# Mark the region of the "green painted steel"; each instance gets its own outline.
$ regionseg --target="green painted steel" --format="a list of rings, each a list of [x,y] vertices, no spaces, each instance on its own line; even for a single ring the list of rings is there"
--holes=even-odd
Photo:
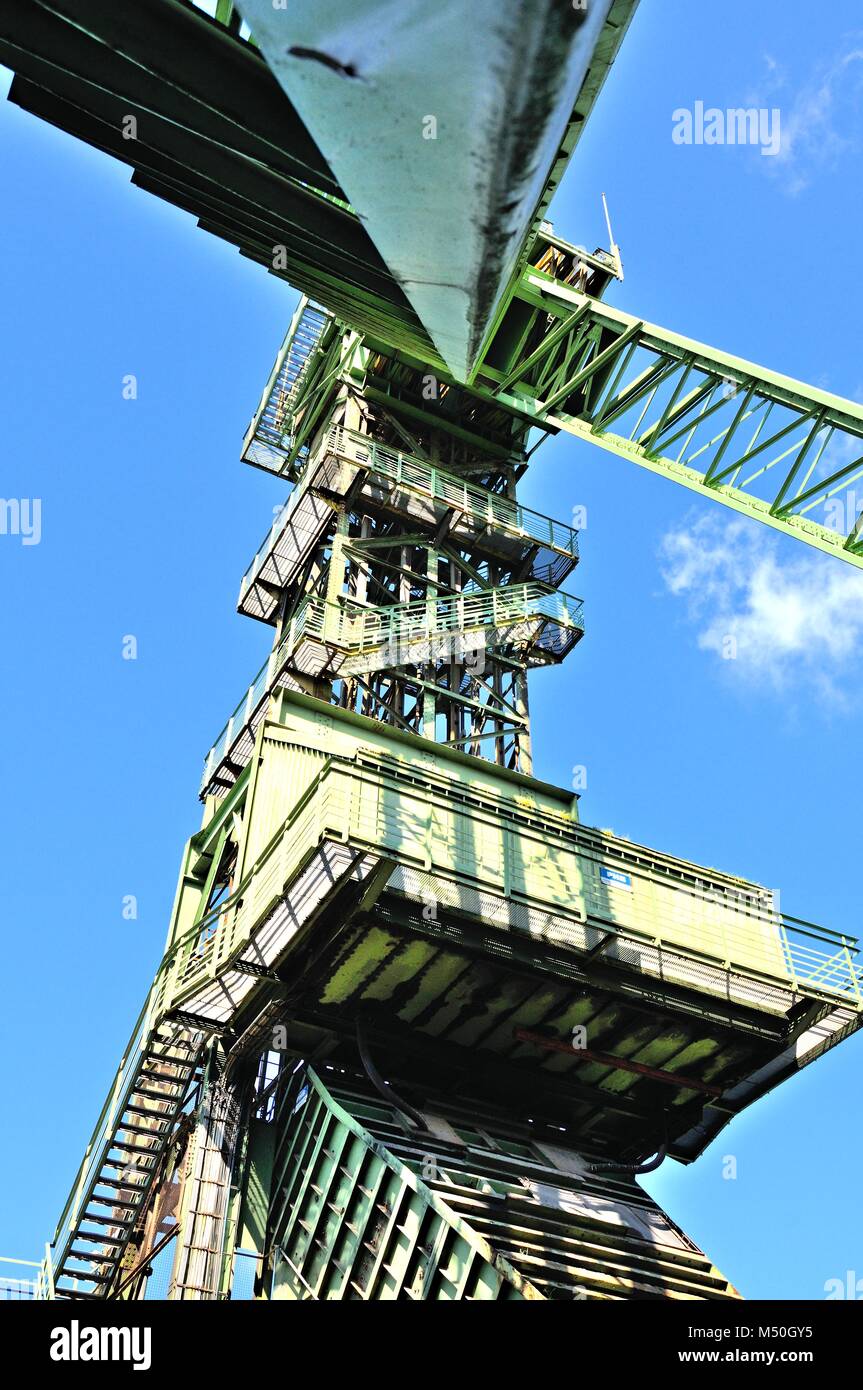
[[[267,1223],[271,1197],[274,1159],[275,1127],[263,1119],[252,1119],[249,1128],[248,1151],[243,1166],[243,1172],[245,1181],[239,1219],[237,1244],[242,1250],[263,1253],[265,1245]]]
[[[327,159],[397,283],[401,286],[441,358],[458,379],[466,380],[496,312],[518,272],[527,243],[543,215],[635,8],[634,0],[592,0],[589,5],[560,4],[558,0],[474,0],[468,25],[461,0],[440,0],[432,9],[422,0],[401,0],[397,24],[376,5],[357,5],[355,0],[319,0],[313,5],[274,6],[270,0],[242,0],[240,5],[270,66]]]
[[[353,1079],[308,1069],[293,1074],[276,1111],[277,1146],[269,1236],[272,1298],[299,1300],[356,1299],[392,1300],[483,1299],[734,1298],[736,1292],[692,1243],[683,1239],[631,1179],[588,1178],[583,1159],[537,1134],[514,1134],[504,1119],[426,1114],[424,1131]]]
[[[315,702],[283,690],[277,716],[261,725],[256,743],[258,767],[247,819],[255,824],[254,842],[263,852],[246,853],[241,880],[215,913],[205,913],[174,949],[166,974],[164,1007],[187,1001],[244,949],[316,848],[329,839],[390,862],[418,866],[480,892],[513,895],[519,903],[568,920],[570,942],[589,950],[588,933],[579,925],[595,914],[626,939],[659,949],[662,972],[674,968],[663,952],[682,952],[681,960],[708,962],[725,972],[729,967],[753,978],[785,982],[862,1007],[856,940],[799,922],[775,909],[771,893],[758,885],[649,851],[576,824],[572,795],[422,741],[333,710],[323,719]],[[712,987],[724,992],[729,987],[723,972]],[[422,781],[416,778],[416,758],[422,759]]]
[[[192,5],[170,0],[137,0],[132,10],[111,0],[88,0],[84,18],[78,0],[54,0],[48,5],[27,1],[0,14],[0,60],[16,74],[8,96],[21,107],[132,166],[134,184],[192,214],[203,229],[226,240],[274,274],[328,305],[364,332],[379,334],[407,350],[436,355],[424,330],[295,109],[254,47]],[[128,117],[137,120],[137,139],[126,139]]]
[[[573,527],[525,507],[503,495],[473,484],[465,477],[401,450],[392,449],[357,431],[336,428],[328,433],[320,451],[324,457],[342,460],[363,470],[377,486],[396,485],[396,497],[387,497],[388,505],[397,510],[401,491],[430,501],[436,505],[435,519],[452,510],[458,513],[457,526],[465,519],[485,532],[492,532],[490,540],[517,538],[543,548],[551,548],[567,558],[578,558],[577,533]]]
[[[458,540],[481,538],[498,555],[530,557],[531,576],[557,586],[578,561],[578,537],[575,528],[536,512],[405,451],[392,449],[357,431],[334,427],[302,466],[296,487],[277,517],[242,579],[238,610],[273,623],[277,615],[279,592],[289,585],[320,539],[333,514],[326,497],[344,498],[359,474],[363,479],[362,496],[372,502],[385,498],[389,509],[407,518],[439,523],[455,513],[449,532]]]
[[[641,954],[641,973],[649,979],[651,949],[666,987],[676,974],[691,987],[724,996],[748,979],[750,1009],[758,998],[750,989],[772,981],[822,1000],[862,1007],[855,942],[778,914],[764,890],[579,826],[570,794],[446,748],[422,748],[423,741],[284,691],[258,737],[259,763],[252,781],[245,775],[192,842],[184,863],[167,951],[59,1226],[51,1262],[62,1294],[89,1274],[91,1291],[102,1289],[121,1253],[129,1229],[114,1218],[108,1231],[92,1224],[93,1199],[111,1213],[119,1173],[127,1213],[142,1204],[164,1139],[169,1137],[186,1086],[180,1089],[164,1124],[162,1093],[142,1105],[160,1116],[159,1130],[135,1139],[133,1106],[163,1030],[173,1017],[183,1037],[183,1010],[190,1009],[203,1033],[217,1025],[200,1002],[212,982],[224,981],[299,881],[314,854],[330,842],[388,865],[432,875],[438,899],[496,918],[504,931],[506,897],[516,915],[539,913],[546,949],[555,941],[548,913],[559,923],[557,942],[577,959],[590,958],[596,937],[593,919],[604,923],[601,935]],[[381,927],[360,930],[361,955],[354,950],[332,974],[321,1003],[338,1007],[375,973],[387,949]],[[213,910],[207,906],[226,829],[242,817],[239,864],[233,889]],[[122,1175],[130,1143],[144,1146],[142,1176]],[[419,955],[410,969],[425,972],[428,1007],[438,985]],[[247,1201],[243,1222],[260,1230],[261,1197],[252,1213]],[[68,1256],[82,1238],[89,1243],[91,1262]],[[691,1071],[693,1053],[683,1055]]]
[[[289,1120],[282,1128],[276,1159],[277,1200],[272,1237],[275,1249],[273,1298],[446,1299],[519,1299],[540,1297],[507,1260],[500,1256],[405,1165],[379,1143],[331,1095],[311,1069],[287,1093],[284,1104]]]
[[[566,431],[857,567],[863,567],[863,510],[857,505],[855,488],[863,479],[863,406],[640,320],[529,267],[524,272],[472,381],[474,392],[551,432]],[[532,332],[523,331],[513,347],[512,319],[529,308],[533,313]]]
[[[283,471],[290,451],[290,439],[287,431],[292,400],[318,350],[321,339],[333,321],[329,313],[302,296],[291,322],[245,437],[242,454],[244,461],[276,473]]]
[[[41,1296],[105,1298],[126,1289],[168,1210],[178,1213],[172,1298],[238,1295],[253,1261],[255,1296],[293,1299],[734,1297],[726,1281],[614,1164],[643,1161],[661,1146],[688,1162],[746,1105],[862,1025],[861,971],[856,940],[787,916],[768,889],[581,825],[576,796],[533,778],[527,670],[561,661],[584,634],[582,603],[559,590],[579,559],[576,529],[522,507],[516,489],[532,457],[531,433],[565,430],[863,567],[861,519],[830,520],[863,470],[863,409],[607,307],[600,297],[622,271],[619,251],[587,253],[540,221],[626,28],[635,0],[604,0],[588,10],[511,0],[468,45],[420,5],[381,38],[342,0],[280,14],[245,0],[267,22],[259,37],[280,79],[297,73],[296,102],[283,97],[226,0],[213,21],[166,0],[142,0],[121,21],[107,0],[93,0],[80,24],[72,0],[53,0],[0,19],[0,55],[17,69],[12,99],[133,163],[136,182],[173,201],[304,292],[244,440],[243,458],[295,487],[242,580],[239,610],[274,627],[272,650],[208,753],[201,787],[205,822],[185,850],[164,956],[35,1284]],[[382,182],[380,161],[405,157],[426,92],[405,59],[419,51],[438,87],[440,119],[463,133]],[[379,85],[311,42],[319,31],[335,50],[353,34],[360,69],[389,64]],[[148,115],[139,140],[122,145],[117,112]],[[494,171],[464,153],[503,131]],[[356,132],[377,125],[360,158],[342,141],[347,112]],[[453,82],[447,53],[472,70]],[[388,1075],[376,1076],[368,1038]]]
[[[526,271],[519,291],[524,301],[556,319],[557,327],[541,336],[536,346],[501,369],[480,368],[479,378],[489,380],[494,398],[552,430],[565,430],[858,567],[863,567],[863,513],[854,502],[853,485],[863,479],[863,406],[786,377],[638,319],[530,270]]]
[[[217,18],[174,0],[137,0],[131,19],[110,0],[89,0],[84,17],[74,0],[53,0],[52,5],[21,4],[0,19],[0,59],[16,73],[9,99],[131,165],[135,184],[197,216],[200,227],[235,244],[244,254],[330,308],[358,330],[444,369],[444,363],[404,289],[405,277],[389,268],[386,224],[376,227],[373,240],[290,98],[286,97],[252,43],[239,36],[237,6],[220,2]],[[521,92],[522,138],[507,140],[511,177],[473,190],[488,201],[488,215],[477,217],[469,201],[458,219],[461,242],[472,251],[474,302],[464,301],[448,319],[465,320],[474,352],[502,290],[517,276],[524,244],[546,210],[617,52],[637,0],[605,0],[589,14],[548,1],[547,24],[524,5],[525,22],[534,28],[533,91],[523,62],[492,65],[509,90]],[[486,148],[472,121],[460,128],[452,174],[461,177],[474,139]],[[390,170],[400,125],[379,120],[375,139]],[[451,65],[438,69],[438,110],[452,91]],[[487,101],[478,108],[487,122],[497,108],[513,115],[512,103]],[[427,152],[454,146],[445,120],[441,142],[421,141]],[[124,139],[124,122],[131,115],[138,121],[138,139]],[[541,127],[545,137],[541,153],[527,148]],[[394,252],[412,240],[400,225]],[[481,73],[490,74],[488,52],[481,52]],[[512,29],[521,5],[511,4],[508,22]],[[341,112],[343,100],[324,100]],[[428,288],[433,301],[447,292]],[[450,204],[446,220],[455,227]]]
[[[239,244],[243,251],[318,300],[372,342],[451,379],[440,356],[296,113],[253,48],[235,33],[234,6],[222,6],[222,24],[164,0],[140,0],[135,24],[123,26],[110,0],[93,0],[85,26],[78,22],[71,0],[56,0],[52,7],[21,6],[0,26],[0,58],[17,73],[9,96],[37,114],[133,163],[140,185],[197,213],[204,227]],[[562,285],[529,264],[545,210],[605,79],[634,10],[633,0],[615,0],[595,41],[594,54],[545,170],[545,181],[505,290],[468,306],[467,316],[488,321],[480,353],[471,348],[472,384],[527,420],[576,435],[858,567],[863,566],[863,515],[850,489],[863,474],[859,407],[593,302],[588,307],[572,285]],[[528,306],[561,318],[556,330],[521,354],[525,339],[520,312]],[[246,457],[271,467],[282,447],[262,436],[249,439]],[[123,119],[130,113],[146,123],[148,139],[123,140]],[[595,345],[591,358],[569,370],[574,344]],[[243,125],[224,93],[242,103]]]

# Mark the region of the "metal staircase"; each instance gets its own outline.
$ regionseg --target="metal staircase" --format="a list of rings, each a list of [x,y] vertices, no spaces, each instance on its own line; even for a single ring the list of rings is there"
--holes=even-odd
[[[245,461],[269,471],[281,473],[289,453],[289,444],[285,442],[289,427],[291,407],[308,365],[331,318],[327,311],[303,296],[293,318],[246,436],[242,456]]]
[[[53,1244],[54,1291],[57,1298],[103,1299],[114,1284],[127,1246],[146,1203],[192,1086],[205,1036],[167,1019],[144,1032],[130,1049],[111,1098],[95,1132]]]
[[[390,448],[360,432],[334,426],[303,468],[299,483],[275,521],[242,579],[238,611],[274,624],[277,619],[280,592],[292,585],[337,514],[326,499],[344,500],[360,478],[358,503],[416,522],[445,527],[447,534],[462,543],[478,545],[527,577],[557,588],[578,563],[578,537],[575,528],[538,513],[414,455]]]

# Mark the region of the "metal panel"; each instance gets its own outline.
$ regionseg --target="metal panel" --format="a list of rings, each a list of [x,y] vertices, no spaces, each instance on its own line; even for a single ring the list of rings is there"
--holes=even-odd
[[[269,1235],[274,1257],[273,1298],[407,1300],[501,1299],[735,1298],[737,1293],[693,1244],[680,1235],[652,1200],[627,1177],[571,1176],[524,1133],[517,1137],[505,1114],[439,1115],[436,1102],[429,1131],[419,1130],[356,1078],[331,1074],[323,1077],[309,1069],[295,1073],[282,1096],[276,1119],[278,1134]]]
[[[263,1253],[274,1158],[275,1128],[271,1123],[258,1119],[252,1119],[249,1126],[248,1149],[244,1165],[246,1176],[238,1228],[237,1245],[242,1250]]]
[[[241,9],[272,70],[299,111],[383,257],[456,379],[466,380],[540,208],[553,170],[560,177],[559,157],[576,102],[591,72],[610,63],[608,32],[618,41],[633,7],[596,0],[584,8],[549,0],[475,0],[467,14],[462,0],[441,0],[432,7],[420,0],[298,0],[283,9],[265,0],[241,0]]]

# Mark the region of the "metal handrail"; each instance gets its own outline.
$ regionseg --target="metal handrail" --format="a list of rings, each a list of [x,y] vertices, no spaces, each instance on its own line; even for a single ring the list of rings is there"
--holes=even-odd
[[[385,836],[360,833],[354,819],[363,816],[366,804],[361,784],[369,775],[397,789],[402,782],[406,793],[438,803],[441,789],[418,788],[414,779],[368,748],[363,750],[362,764],[343,754],[330,754],[297,803],[227,902],[218,909],[219,921],[211,941],[212,957],[199,961],[193,977],[184,979],[183,989],[210,973],[247,940],[238,930],[234,906],[255,900],[251,885],[286,839],[290,840],[290,861],[283,866],[287,874],[306,857],[328,828],[326,795],[330,777],[347,774],[353,809],[343,810],[351,822],[350,840],[372,852],[398,857],[398,846]],[[681,943],[671,915],[664,931],[647,931],[628,925],[624,930],[613,928],[617,936],[750,976],[799,989],[807,984],[853,999],[863,1008],[862,971],[853,961],[858,943],[846,936],[841,951],[819,951],[813,946],[800,947],[795,939],[798,920],[773,910],[756,911],[728,907],[716,924],[722,937],[732,929],[742,943],[774,939],[778,959],[784,959],[787,972],[781,975],[740,963],[705,940],[701,945]],[[836,932],[806,923],[806,938],[834,948]],[[492,809],[479,798],[475,814],[492,813],[497,821],[508,819],[506,806],[495,803]],[[207,923],[203,918],[184,938],[189,945]],[[697,895],[708,911],[715,910],[716,903],[709,893]]]
[[[574,558],[578,556],[578,534],[575,528],[526,507],[413,455],[396,450],[365,434],[342,426],[333,426],[312,456],[312,463],[327,453],[333,453],[383,476],[391,481],[462,511],[515,536],[524,537]]]
[[[0,1267],[10,1265],[20,1268],[32,1269],[39,1272],[32,1278],[19,1278],[0,1272],[0,1301],[12,1300],[12,1293],[7,1293],[4,1298],[3,1287],[14,1285],[19,1289],[28,1289],[27,1299],[37,1299],[42,1296],[40,1292],[42,1267],[38,1262],[8,1257],[0,1256]]]
[[[303,468],[300,480],[264,537],[241,581],[240,602],[271,554],[281,536],[289,525],[300,502],[314,486],[317,466],[325,457],[335,455],[375,475],[415,493],[461,511],[482,525],[551,549],[574,560],[578,560],[578,533],[574,528],[466,481],[458,476],[418,458],[390,448],[364,434],[339,426],[333,426]]]
[[[466,633],[490,628],[514,626],[519,622],[539,618],[584,632],[583,601],[558,591],[551,591],[537,582],[528,582],[499,588],[477,589],[469,592],[381,607],[367,607],[349,600],[333,603],[315,595],[308,596],[297,610],[279,646],[278,667],[304,636],[310,635],[352,654],[365,653],[387,645],[414,641],[454,632]]]
[[[268,444],[279,446],[283,432],[282,421],[283,404],[278,398],[290,396],[298,379],[313,353],[331,316],[328,311],[302,295],[247,433],[246,444],[251,438],[262,437]]]
[[[255,554],[241,581],[239,603],[259,572],[263,567],[281,535],[287,528],[292,519],[300,501],[306,496],[309,490],[310,473],[306,465],[302,477],[279,512]]]
[[[270,680],[268,672],[272,659],[272,654],[262,666],[217,737],[206,756],[202,785],[206,785],[214,771],[230,747],[235,734],[247,726],[250,718],[260,701],[268,691]]]

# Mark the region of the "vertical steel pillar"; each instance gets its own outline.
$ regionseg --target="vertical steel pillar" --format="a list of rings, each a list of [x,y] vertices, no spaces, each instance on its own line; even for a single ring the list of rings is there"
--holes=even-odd
[[[218,1296],[225,1230],[234,1159],[241,1128],[243,1082],[234,1075],[219,1074],[217,1048],[213,1049],[206,1072],[199,1114],[189,1156],[190,1165],[185,1186],[177,1250],[169,1295],[169,1299],[182,1300],[214,1299]]]

